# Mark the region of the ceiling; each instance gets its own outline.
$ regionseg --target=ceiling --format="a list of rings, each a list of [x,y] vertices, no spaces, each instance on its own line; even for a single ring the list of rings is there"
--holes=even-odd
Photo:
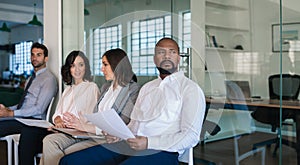
[[[43,14],[43,0],[0,0],[0,26],[1,28],[4,21],[10,29],[11,28],[22,25],[26,24],[32,19],[34,12],[34,3],[36,3],[36,14],[38,18],[42,18]]]
[[[28,23],[32,19],[34,12],[34,2],[36,5],[36,14],[38,17],[38,19],[42,21],[43,17],[43,0],[0,0],[0,27],[2,27],[2,24],[5,22],[9,28],[13,28],[15,27],[24,25]],[[111,1],[109,0],[84,0],[85,5],[93,5],[91,4],[107,1]],[[117,1],[119,0],[114,0]]]

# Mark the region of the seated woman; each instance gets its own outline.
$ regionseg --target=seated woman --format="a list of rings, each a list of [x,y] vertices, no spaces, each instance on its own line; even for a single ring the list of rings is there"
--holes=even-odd
[[[78,112],[85,113],[93,113],[94,105],[96,104],[100,94],[98,86],[92,80],[89,62],[87,58],[82,51],[72,51],[67,57],[64,65],[62,66],[61,71],[62,78],[67,86],[64,91],[61,98],[58,103],[53,119],[55,127],[67,127],[63,120],[64,113],[69,113],[78,116]],[[19,147],[19,164],[33,164],[34,155],[42,151],[42,141],[44,137],[48,134],[53,132],[48,130],[44,128],[32,127],[25,127],[21,133]]]
[[[102,71],[106,79],[110,83],[102,85],[101,91],[101,95],[97,105],[95,108],[95,112],[98,111],[102,111],[113,108],[121,117],[127,125],[131,119],[129,118],[139,92],[140,86],[136,83],[137,79],[132,70],[132,68],[128,58],[126,54],[123,50],[119,49],[113,49],[104,53],[102,57]],[[45,165],[50,164],[58,164],[60,158],[67,154],[86,148],[102,143],[107,142],[104,140],[100,140],[92,139],[80,141],[77,140],[64,134],[59,133],[57,134],[52,134],[45,137],[43,141],[43,155],[40,163]],[[67,126],[72,128],[98,134],[101,134],[101,130],[95,126],[89,123],[84,123],[80,122],[81,118],[74,117],[73,115],[69,115],[65,117],[65,122]]]

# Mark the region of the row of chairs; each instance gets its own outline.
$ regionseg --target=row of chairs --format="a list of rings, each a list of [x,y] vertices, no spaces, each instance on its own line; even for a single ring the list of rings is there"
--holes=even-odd
[[[0,138],[1,141],[6,141],[7,143],[7,157],[8,165],[12,165],[12,158],[13,152],[12,148],[14,148],[14,164],[17,165],[18,165],[18,148],[20,136],[20,134],[11,134],[13,135],[9,135]],[[50,119],[51,109],[55,98],[53,97],[49,105],[48,106],[46,117],[46,120],[49,121],[50,121]],[[36,155],[39,156],[40,154]],[[35,162],[36,164],[36,161]]]
[[[291,99],[293,100],[298,98],[300,86],[300,76],[294,75],[285,74],[281,77],[283,77],[283,89],[285,84],[290,87],[285,89],[291,88],[296,90],[291,90],[287,92],[283,92],[283,99]],[[239,164],[239,162],[249,156],[254,154],[258,152],[262,152],[262,164],[264,164],[265,147],[256,148],[259,146],[268,145],[273,142],[278,143],[278,137],[278,136],[274,139],[268,140],[268,141],[257,144],[254,145],[254,149],[248,152],[244,153],[240,155],[237,145],[237,141],[239,137],[234,137],[235,149],[236,164]],[[14,164],[18,164],[18,146],[19,142],[20,134],[13,134],[15,135],[10,135],[0,138],[0,140],[5,140],[7,143],[7,155],[8,165],[12,165],[12,145],[14,141],[14,153],[15,157],[14,160]],[[273,75],[269,77],[269,88],[270,98],[277,99],[279,98],[279,94],[278,90],[279,82],[280,75]],[[220,127],[216,124],[211,122],[207,121],[203,123],[203,129],[201,135],[203,137],[206,131],[212,135],[216,134],[220,131]],[[190,165],[193,165],[193,148],[190,148],[188,154],[188,159],[187,163]],[[51,109],[53,103],[54,97],[48,107],[47,115],[46,119],[49,121],[50,117]],[[272,125],[274,132],[274,128],[278,127],[278,123]],[[278,144],[277,145],[273,153],[276,154]],[[206,109],[205,119],[206,119],[208,108]],[[203,162],[208,161],[198,159],[198,161]],[[254,118],[255,119],[255,115],[252,115]],[[213,164],[212,162],[207,164]],[[42,154],[38,154],[39,156]],[[35,162],[36,164],[36,159]]]
[[[7,151],[8,156],[7,154],[8,165],[12,165],[12,144],[14,144],[14,164],[17,165],[18,163],[18,146],[19,142],[20,134],[12,134],[14,135],[10,135],[0,138],[0,140],[4,140],[7,142],[7,146],[8,150]],[[200,138],[203,142],[205,133],[207,132],[212,136],[217,134],[221,129],[217,124],[208,120],[205,120],[203,124],[203,128],[201,132],[201,136]],[[188,165],[194,165],[193,148],[190,148],[186,154],[185,155],[186,158],[182,160],[182,162],[187,163],[188,163]],[[237,157],[238,162],[246,157],[247,157],[254,154],[254,153],[262,151],[263,155],[265,151],[260,148],[255,151],[248,152],[238,156],[239,154],[238,148],[235,149],[237,149],[235,153]],[[50,119],[51,108],[53,103],[54,98],[53,98],[48,108],[46,119],[47,120],[49,121]],[[196,159],[197,163],[198,162],[209,164],[213,164],[215,163],[206,160],[200,159]],[[36,165],[37,159],[35,158],[39,157],[40,158],[42,154],[40,152],[39,155],[38,153],[34,159],[34,161],[35,165]],[[206,119],[208,108],[206,110],[205,119]],[[264,162],[264,157],[263,160]]]

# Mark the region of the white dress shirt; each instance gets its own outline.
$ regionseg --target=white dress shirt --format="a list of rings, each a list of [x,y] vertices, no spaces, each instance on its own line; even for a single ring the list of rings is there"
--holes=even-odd
[[[77,85],[71,85],[66,88],[63,93],[62,96],[57,105],[56,110],[52,118],[53,122],[57,116],[61,116],[62,118],[63,113],[68,112],[72,113],[78,117],[78,112],[80,112],[83,114],[89,114],[93,113],[94,108],[96,105],[99,95],[99,89],[97,85],[93,82],[84,81]]]
[[[202,124],[204,117],[206,104],[204,95],[200,87],[196,83],[185,77],[183,72],[176,72],[163,79],[159,78],[145,84],[141,89],[132,113],[131,116],[131,122],[127,125],[135,135],[144,136],[148,137],[148,149],[152,149],[173,152],[178,152],[180,155],[186,150],[196,145],[199,141]]]

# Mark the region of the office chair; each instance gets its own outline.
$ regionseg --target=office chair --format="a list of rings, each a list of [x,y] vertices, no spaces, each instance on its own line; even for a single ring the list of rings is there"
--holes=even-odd
[[[206,109],[203,123],[202,128],[200,135],[200,144],[203,146],[205,143],[205,134],[207,133],[212,136],[216,135],[217,133],[221,131],[221,127],[216,123],[212,121],[206,120],[210,106],[211,105],[207,103],[206,105]],[[205,159],[199,158],[193,158],[193,160],[194,162],[203,164],[208,165],[214,165],[217,164],[213,162]]]
[[[298,99],[300,87],[300,75],[282,74],[282,100],[288,100],[293,101]],[[272,128],[271,129],[272,132],[275,132],[278,127],[279,129],[280,119],[279,121],[280,112],[277,110],[272,111],[270,110],[263,109],[259,109],[250,114],[254,119],[258,121],[266,124],[270,124]],[[279,100],[280,98],[280,74],[274,74],[276,75],[272,75],[268,78],[269,84],[269,94],[270,100]],[[279,146],[279,138],[280,138],[278,133],[277,131],[277,135],[275,138],[254,144],[252,149],[256,149],[258,146],[262,146],[267,145],[268,147],[272,144],[275,143],[276,145],[273,152],[273,155],[275,158],[277,150]],[[282,121],[286,120],[284,119],[292,118],[294,115],[287,111],[282,111]],[[282,144],[284,144],[293,148],[296,149],[296,146],[294,142],[289,141],[285,139],[282,139]],[[292,124],[283,123],[283,125],[290,125]]]
[[[19,164],[18,147],[20,138],[20,134],[12,134],[14,135],[9,135],[14,143],[14,164],[17,165]],[[51,109],[55,98],[54,96],[48,106],[46,116],[46,120],[50,122],[51,114]],[[41,156],[41,152],[40,154],[37,154],[35,158],[34,156],[34,161],[35,161],[34,163],[36,164],[36,157],[37,157]]]

